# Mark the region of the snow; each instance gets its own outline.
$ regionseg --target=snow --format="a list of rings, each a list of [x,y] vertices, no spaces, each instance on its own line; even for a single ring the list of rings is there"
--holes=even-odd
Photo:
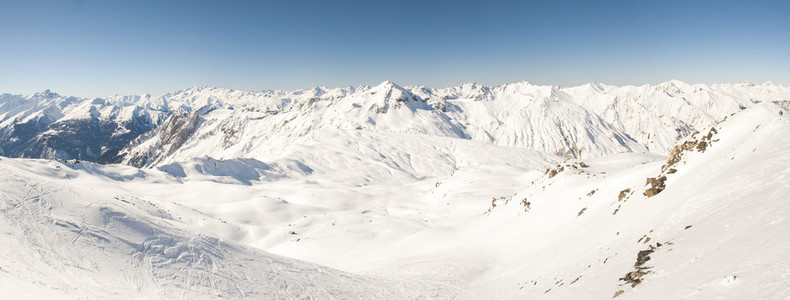
[[[176,92],[168,97],[198,113],[201,120],[194,132],[172,153],[148,159],[162,146],[163,137],[151,134],[121,151],[124,163],[145,160],[141,165],[152,166],[188,160],[194,157],[209,156],[220,159],[246,157],[264,160],[278,159],[294,146],[312,142],[321,130],[354,130],[403,133],[467,139],[505,146],[526,148],[574,158],[589,158],[624,152],[666,154],[667,149],[696,130],[709,126],[723,116],[740,110],[758,100],[772,100],[790,97],[790,90],[782,86],[726,85],[690,85],[675,80],[657,85],[615,87],[597,83],[568,88],[538,86],[523,82],[490,88],[475,84],[466,84],[456,88],[432,89],[417,87],[404,88],[388,81],[377,86],[328,90],[321,88],[288,92],[266,92],[256,103],[255,96],[236,91],[204,88]],[[735,97],[746,94],[750,97]]]
[[[134,175],[129,169],[123,170],[93,166],[72,165],[42,161],[17,161],[4,159],[2,166],[2,241],[8,248],[0,254],[0,277],[4,278],[1,293],[5,297],[97,297],[128,298],[151,297],[163,298],[180,297],[213,298],[217,297],[296,298],[356,297],[369,298],[431,296],[443,288],[421,283],[397,282],[381,277],[352,275],[317,265],[293,260],[232,242],[189,231],[186,219],[214,219],[201,212],[161,199],[153,203],[133,195],[119,194],[119,189],[98,189],[104,184],[157,177],[162,181],[161,174],[149,174],[138,170]],[[55,178],[52,174],[63,174],[65,178]]]
[[[790,146],[781,142],[790,127],[777,113],[789,90],[773,84],[692,85],[673,81],[658,85],[616,87],[597,83],[571,88],[536,86],[525,82],[489,88],[474,84],[441,90],[384,83],[374,87],[253,92],[208,88],[189,89],[161,97],[137,96],[67,104],[64,116],[79,117],[94,110],[100,119],[146,112],[161,125],[123,150],[149,159],[145,168],[59,160],[0,158],[0,242],[8,248],[0,253],[0,298],[371,298],[375,299],[448,298],[610,298],[622,289],[618,299],[733,298],[788,298],[790,269],[787,212],[790,207],[782,193],[790,184]],[[683,151],[680,161],[662,171],[669,147],[705,136],[715,128],[706,149]],[[36,102],[2,95],[5,104],[60,107],[61,96],[38,94]],[[635,269],[638,252],[654,247],[637,286],[619,279]],[[666,189],[651,198],[645,195],[647,178],[666,176]],[[195,126],[165,134],[175,115],[198,120]],[[31,111],[0,104],[8,121]],[[584,150],[560,156],[557,151],[574,148]],[[186,132],[180,143],[168,142]]]
[[[253,92],[207,87],[196,87],[162,95],[115,96],[104,99],[84,99],[62,96],[48,91],[29,96],[0,94],[0,130],[4,138],[0,142],[10,156],[32,156],[6,144],[19,142],[14,138],[28,138],[25,132],[15,132],[14,124],[32,124],[41,129],[30,142],[38,143],[48,127],[73,120],[96,119],[119,124],[115,137],[128,134],[127,124],[139,122],[138,128],[156,127],[173,115],[197,114],[210,120],[201,136],[216,135],[217,124],[230,113],[235,123],[220,127],[237,134],[228,140],[198,149],[184,149],[151,164],[181,161],[197,156],[228,157],[269,155],[273,157],[282,154],[280,150],[305,141],[314,129],[355,129],[382,132],[401,132],[470,139],[505,146],[522,147],[577,158],[589,158],[624,152],[647,152],[663,154],[679,140],[729,114],[760,101],[790,100],[790,88],[770,83],[690,84],[675,80],[655,85],[617,87],[596,82],[575,87],[540,86],[525,82],[489,87],[474,83],[440,89],[417,86],[403,88],[392,82],[385,82],[375,87],[315,88],[290,91],[271,91]],[[258,146],[247,141],[262,139],[277,141],[273,146],[250,150]],[[140,156],[151,151],[150,144],[138,149],[126,149],[124,153]],[[63,149],[48,149],[44,153],[64,153]],[[227,143],[238,145],[236,149],[228,149]]]

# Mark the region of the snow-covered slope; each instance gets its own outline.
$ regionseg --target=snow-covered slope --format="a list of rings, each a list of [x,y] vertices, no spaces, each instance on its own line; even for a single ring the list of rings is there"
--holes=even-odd
[[[530,201],[530,210],[512,202],[504,207],[497,206],[491,215],[504,225],[531,229],[511,232],[486,243],[503,242],[507,239],[524,241],[515,253],[509,249],[495,250],[490,256],[500,258],[502,267],[517,263],[524,267],[502,268],[496,280],[479,285],[497,291],[519,280],[516,296],[530,298],[573,298],[582,295],[593,298],[643,299],[784,298],[789,296],[787,286],[782,279],[790,275],[787,237],[790,227],[784,215],[790,205],[781,194],[790,184],[790,174],[786,166],[790,161],[790,146],[777,142],[790,128],[790,124],[777,116],[778,106],[764,102],[731,116],[712,130],[705,130],[691,138],[685,149],[668,159],[640,164],[638,160],[626,163],[624,156],[587,161],[590,167],[579,171],[567,168],[552,178],[544,177],[513,197]],[[661,187],[658,194],[650,196],[657,186],[644,178],[653,178]]]
[[[369,299],[402,298],[420,298],[455,292],[451,289],[419,282],[400,282],[380,277],[353,275],[322,266],[291,259],[211,236],[189,227],[192,220],[217,220],[206,214],[164,199],[147,200],[104,186],[129,180],[172,181],[161,174],[126,169],[100,168],[90,165],[72,165],[42,161],[24,161],[3,159],[0,163],[0,225],[0,242],[6,247],[0,254],[0,294],[4,298],[223,298],[361,298]]]
[[[8,297],[141,297],[366,298],[612,298],[624,299],[711,298],[788,298],[784,277],[790,276],[788,203],[782,193],[790,184],[790,145],[780,142],[790,126],[775,103],[757,103],[715,122],[683,140],[665,156],[648,153],[621,153],[586,159],[562,159],[551,153],[444,135],[449,126],[423,134],[401,130],[399,117],[432,119],[441,115],[428,107],[431,100],[384,88],[391,97],[342,98],[350,103],[315,100],[315,109],[267,115],[274,118],[303,117],[319,111],[386,107],[391,116],[374,115],[385,130],[360,129],[314,116],[316,125],[304,139],[270,157],[253,151],[256,157],[197,156],[158,160],[155,168],[141,169],[120,165],[0,158],[0,207],[3,244],[14,248],[0,253],[0,295]],[[204,124],[224,114],[236,112],[217,109],[199,116]],[[193,148],[188,137],[176,153]]]

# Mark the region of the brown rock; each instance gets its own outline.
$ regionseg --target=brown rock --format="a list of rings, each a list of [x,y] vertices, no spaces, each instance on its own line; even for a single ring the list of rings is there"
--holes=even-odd
[[[623,199],[627,197],[630,192],[630,188],[628,188],[621,191],[620,192],[618,196],[618,201],[622,201]]]
[[[643,250],[638,252],[637,256],[637,260],[635,264],[635,268],[641,266],[646,262],[650,260],[650,256],[649,255],[655,251],[652,249],[646,249],[648,250]]]
[[[661,177],[651,178],[647,178],[646,181],[646,185],[650,185],[651,187],[647,189],[644,193],[646,196],[651,197],[658,194],[666,188],[665,183],[668,177],[664,176],[659,176]]]
[[[706,149],[708,145],[709,144],[705,141],[700,141],[697,145],[696,149],[700,152],[705,152]]]

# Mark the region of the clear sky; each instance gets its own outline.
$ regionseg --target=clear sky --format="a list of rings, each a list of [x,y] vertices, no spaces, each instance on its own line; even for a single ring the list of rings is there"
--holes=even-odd
[[[790,84],[790,1],[363,1],[110,1],[106,0],[18,1],[0,0],[0,93],[30,94],[47,88],[65,95],[90,97],[150,93],[156,95],[193,86],[215,86],[247,90],[307,88],[317,86],[373,85],[388,79],[403,85],[420,84],[432,87],[443,87],[471,81],[492,85],[525,80],[538,84],[569,86],[593,81],[619,85],[653,83],[676,79],[692,83],[708,83],[745,81]]]

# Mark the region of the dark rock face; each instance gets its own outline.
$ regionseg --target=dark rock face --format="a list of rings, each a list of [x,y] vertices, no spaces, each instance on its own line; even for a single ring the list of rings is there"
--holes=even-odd
[[[649,255],[654,252],[654,250],[651,246],[651,248],[644,250],[639,251],[637,255],[637,260],[635,264],[635,268],[641,266],[645,263],[650,260],[650,256]]]
[[[89,161],[100,161],[101,157],[117,151],[138,136],[154,128],[154,124],[148,118],[138,117],[129,122],[121,123],[93,118],[87,119],[68,120],[52,123],[47,120],[37,119],[15,125],[0,131],[0,145],[5,151],[5,155],[13,157],[64,159],[77,159]]]
[[[37,135],[45,131],[52,121],[45,118],[36,118],[23,123],[17,123],[12,126],[0,129],[0,146],[2,146],[5,151],[7,156],[12,157],[18,157]]]
[[[119,163],[126,160],[131,165],[137,167],[142,167],[150,165],[175,152],[196,130],[200,121],[202,119],[198,113],[193,113],[187,116],[179,115],[172,115],[156,129],[137,136],[132,140],[126,143],[124,148],[117,150],[113,153],[110,152],[98,162],[105,163]],[[158,139],[156,148],[152,149],[148,152],[144,153],[131,153],[130,149],[150,139]]]
[[[174,115],[162,128],[162,137],[160,146],[160,150],[165,150],[166,155],[170,155],[184,143],[195,131],[200,118],[198,114],[193,114],[187,117],[178,115]]]

